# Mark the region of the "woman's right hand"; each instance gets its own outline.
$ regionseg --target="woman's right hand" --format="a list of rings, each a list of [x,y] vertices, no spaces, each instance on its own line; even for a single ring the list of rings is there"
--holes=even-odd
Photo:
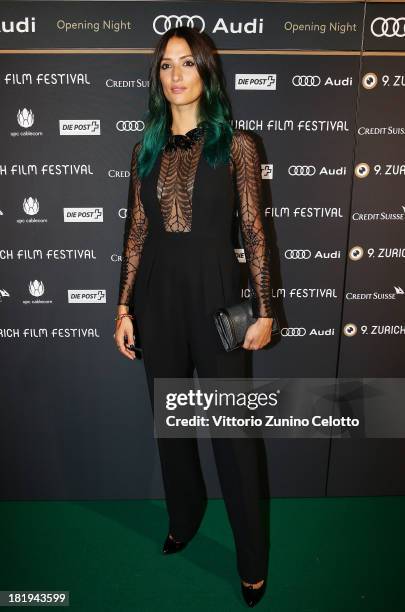
[[[134,345],[135,343],[134,327],[132,321],[129,317],[125,316],[116,321],[116,326],[114,336],[117,347],[122,354],[128,358],[132,360],[136,358],[135,352],[129,349],[125,346],[125,342],[128,345]]]

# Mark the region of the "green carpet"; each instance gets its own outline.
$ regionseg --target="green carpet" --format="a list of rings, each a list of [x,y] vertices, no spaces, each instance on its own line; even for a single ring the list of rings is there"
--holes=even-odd
[[[0,502],[1,545],[0,590],[70,590],[70,610],[91,612],[162,611],[231,611],[248,609],[241,598],[232,533],[222,500],[211,500],[198,533],[186,549],[174,555],[164,557],[160,552],[167,530],[167,515],[164,500],[131,500],[98,502]],[[369,498],[272,498],[270,505],[271,542],[268,591],[256,609],[283,612],[358,612],[362,611],[401,612],[405,611],[404,564],[405,527],[405,497],[386,496]]]

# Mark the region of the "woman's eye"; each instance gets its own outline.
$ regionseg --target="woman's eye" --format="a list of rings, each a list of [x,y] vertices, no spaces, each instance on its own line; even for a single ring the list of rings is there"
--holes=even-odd
[[[187,60],[186,59],[185,64],[189,64],[190,66],[194,66],[195,64],[196,63],[192,60]],[[160,65],[160,68],[164,70],[166,69],[166,66],[170,65],[166,63],[164,63]]]

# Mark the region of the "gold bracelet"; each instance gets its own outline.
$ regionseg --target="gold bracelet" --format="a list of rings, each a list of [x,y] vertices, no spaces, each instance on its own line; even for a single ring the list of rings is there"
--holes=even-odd
[[[134,316],[128,313],[123,313],[121,314],[116,316],[114,320],[116,321],[121,319],[126,316],[133,320]]]

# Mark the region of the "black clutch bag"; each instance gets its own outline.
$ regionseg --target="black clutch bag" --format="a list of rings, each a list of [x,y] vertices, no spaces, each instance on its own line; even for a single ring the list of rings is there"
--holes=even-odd
[[[237,348],[243,344],[245,335],[248,328],[251,325],[258,319],[253,316],[251,299],[246,299],[234,305],[218,309],[214,315],[214,321],[223,345],[226,351],[231,351]],[[275,314],[272,313],[273,322],[272,325],[272,335],[280,332],[279,324]]]

